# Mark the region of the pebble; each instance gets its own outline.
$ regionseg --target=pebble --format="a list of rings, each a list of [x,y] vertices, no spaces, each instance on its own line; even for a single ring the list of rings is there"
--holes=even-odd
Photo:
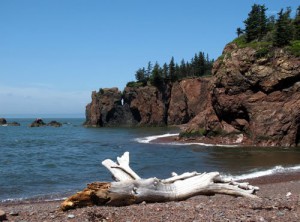
[[[75,218],[75,215],[71,214],[70,215],[69,213],[68,218],[71,219]]]
[[[5,220],[6,220],[6,213],[2,210],[0,208],[0,221]]]
[[[15,211],[11,211],[9,214],[12,216],[18,216],[19,214],[19,213]]]

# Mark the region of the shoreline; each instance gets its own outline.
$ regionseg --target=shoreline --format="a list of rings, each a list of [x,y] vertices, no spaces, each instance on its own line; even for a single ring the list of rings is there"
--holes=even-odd
[[[232,221],[296,221],[300,219],[300,172],[291,172],[259,177],[245,180],[252,185],[261,187],[257,194],[261,199],[261,201],[257,201],[239,197],[238,198],[226,195],[203,196],[201,195],[190,198],[184,201],[180,201],[161,203],[144,203],[128,206],[119,207],[101,206],[96,206],[88,207],[62,212],[59,207],[63,200],[46,200],[16,201],[0,203],[0,209],[6,212],[7,221],[18,221],[22,220],[35,222],[36,221],[129,221],[198,221],[212,221],[217,220],[226,221],[226,219]]]

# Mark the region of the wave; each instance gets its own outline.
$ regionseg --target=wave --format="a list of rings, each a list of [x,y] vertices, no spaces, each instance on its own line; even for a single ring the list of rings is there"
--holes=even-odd
[[[299,172],[300,170],[300,165],[292,166],[288,167],[284,167],[279,165],[269,169],[257,171],[251,172],[246,174],[236,175],[226,175],[223,177],[227,178],[231,178],[235,180],[242,180],[256,178],[266,176],[274,175],[284,173],[288,173]]]
[[[217,144],[213,144],[203,143],[197,142],[199,143],[191,142],[163,142],[159,144],[169,145],[184,146],[191,145],[195,145],[211,147],[213,146],[226,147],[236,147],[239,145],[233,145]],[[137,138],[133,140],[139,143],[150,143],[155,140],[161,138],[176,136],[179,136],[179,133],[173,133],[175,134],[168,133],[167,134],[157,135],[150,136],[138,138]]]
[[[141,143],[149,143],[154,140],[161,138],[174,136],[178,136],[180,134],[178,133],[173,133],[175,134],[168,133],[167,134],[159,135],[150,136],[139,138],[134,139],[134,141]]]

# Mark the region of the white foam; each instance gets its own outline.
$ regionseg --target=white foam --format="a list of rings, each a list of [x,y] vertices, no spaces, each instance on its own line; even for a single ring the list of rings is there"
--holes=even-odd
[[[163,143],[161,144],[170,145],[184,146],[189,145],[195,145],[211,147],[215,146],[222,147],[236,147],[239,145],[232,145],[214,144],[203,143],[187,142],[180,143],[178,142],[172,142],[168,143]],[[179,136],[179,133],[170,134],[172,133],[166,133],[168,134],[159,135],[155,135],[146,137],[138,138],[134,139],[134,141],[141,143],[150,143],[150,142],[160,138],[175,136]]]
[[[180,134],[178,133],[173,133],[175,134],[168,133],[167,134],[159,135],[149,136],[147,137],[137,138],[134,140],[140,143],[150,143],[150,142],[159,138],[169,137],[173,136],[177,136]]]
[[[299,171],[300,169],[300,165],[293,166],[289,167],[284,167],[279,165],[269,169],[265,170],[257,171],[246,174],[238,175],[227,175],[223,177],[227,178],[231,178],[235,180],[242,180],[254,178],[266,176],[273,175],[280,173],[285,173]]]

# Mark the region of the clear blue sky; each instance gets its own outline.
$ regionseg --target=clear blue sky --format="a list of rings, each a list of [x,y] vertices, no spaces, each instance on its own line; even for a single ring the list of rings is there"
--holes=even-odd
[[[209,54],[211,58],[217,58],[221,53],[225,45],[236,37],[236,27],[243,27],[243,22],[246,18],[254,3],[266,5],[269,14],[275,14],[282,8],[291,6],[294,11],[299,4],[299,0],[274,0],[264,1],[242,0],[212,0],[208,1],[194,0],[54,0],[0,0],[0,117],[8,117],[14,114],[37,116],[63,114],[78,114],[84,117],[85,105],[91,101],[90,95],[93,90],[115,86],[122,90],[128,81],[134,80],[135,71],[139,68],[147,65],[148,61],[163,63],[169,62],[172,55],[178,63],[181,59],[190,60],[196,52],[202,51]]]

